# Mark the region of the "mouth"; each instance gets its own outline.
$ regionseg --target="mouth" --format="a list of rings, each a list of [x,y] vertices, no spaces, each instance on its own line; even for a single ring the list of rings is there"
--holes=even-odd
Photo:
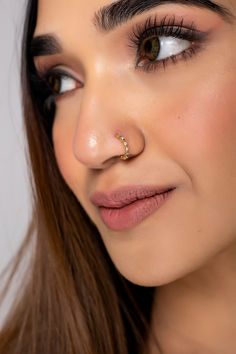
[[[167,200],[173,192],[176,187],[164,187],[162,188],[146,187],[131,189],[123,188],[115,191],[109,194],[94,194],[91,199],[97,204],[101,218],[107,227],[115,231],[119,231],[132,228],[140,223],[150,215],[157,211]]]

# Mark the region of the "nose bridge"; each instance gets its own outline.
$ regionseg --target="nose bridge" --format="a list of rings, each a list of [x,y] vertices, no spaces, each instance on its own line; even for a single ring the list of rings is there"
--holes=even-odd
[[[81,160],[98,158],[99,151],[104,145],[112,131],[115,130],[115,121],[114,112],[118,113],[115,107],[112,116],[111,107],[113,96],[112,89],[108,90],[108,78],[103,80],[101,79],[89,80],[84,87],[78,117],[76,123],[76,129],[74,133],[74,151],[77,158]],[[83,158],[81,152],[83,150]]]
[[[133,156],[143,149],[143,143],[140,133],[134,123],[130,118],[126,109],[122,104],[121,89],[121,80],[113,76],[111,70],[99,67],[99,62],[96,73],[87,78],[87,82],[84,86],[74,133],[73,138],[73,152],[76,159],[88,167],[93,168],[103,168],[108,160],[114,160],[114,157],[118,157],[124,154],[124,147],[119,139],[115,138],[117,133],[121,134],[127,139],[132,139],[132,146]]]
[[[80,136],[80,129],[82,133],[83,128],[92,129],[96,127],[97,134],[105,133],[105,131],[115,124],[115,115],[122,117],[122,114],[118,112],[122,109],[117,100],[121,93],[121,87],[122,75],[111,55],[106,45],[106,41],[99,40],[88,48],[87,49],[87,57],[88,59],[86,68],[87,74],[83,91],[76,134]]]

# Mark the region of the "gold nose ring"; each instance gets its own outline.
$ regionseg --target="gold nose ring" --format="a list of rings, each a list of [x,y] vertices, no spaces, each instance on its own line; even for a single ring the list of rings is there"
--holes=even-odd
[[[125,149],[125,153],[122,155],[120,155],[120,159],[122,160],[126,160],[129,159],[129,154],[130,156],[128,143],[124,137],[125,136],[123,136],[118,133],[116,133],[115,137],[119,139],[123,144]]]

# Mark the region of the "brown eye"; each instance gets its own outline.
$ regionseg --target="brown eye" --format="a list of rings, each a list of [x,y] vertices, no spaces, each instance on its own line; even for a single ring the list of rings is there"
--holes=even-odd
[[[61,72],[55,70],[54,72],[50,72],[46,77],[47,84],[48,84],[53,94],[57,96],[62,95],[67,92],[72,91],[76,89],[80,86],[77,80],[73,78],[69,75],[65,73]]]
[[[55,75],[50,74],[52,75],[49,75],[48,80],[47,80],[50,87],[53,92],[53,93],[58,94],[60,94],[61,84],[61,80],[60,76],[53,74]]]
[[[160,42],[158,37],[157,36],[153,36],[143,40],[142,44],[141,44],[139,53],[140,57],[141,60],[146,58],[151,61],[155,61],[157,59],[160,49]]]

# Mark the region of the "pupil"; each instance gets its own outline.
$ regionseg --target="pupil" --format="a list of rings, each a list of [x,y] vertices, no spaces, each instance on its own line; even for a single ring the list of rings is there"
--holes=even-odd
[[[147,57],[149,60],[154,61],[157,59],[160,48],[160,43],[158,38],[156,37],[152,37],[146,39],[143,44],[143,49],[142,47],[141,52],[142,56]]]
[[[49,79],[49,83],[53,92],[58,93],[59,93],[60,89],[60,79],[58,77],[54,76],[50,76]]]

